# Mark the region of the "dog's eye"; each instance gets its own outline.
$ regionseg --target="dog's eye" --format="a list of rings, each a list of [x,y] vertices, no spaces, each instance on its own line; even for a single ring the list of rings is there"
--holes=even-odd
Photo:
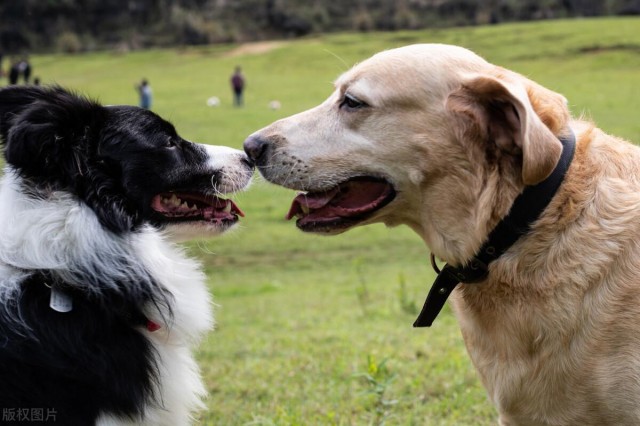
[[[173,148],[177,147],[177,141],[172,137],[168,137],[165,143],[165,147],[168,148]]]
[[[360,109],[368,106],[367,104],[361,101],[353,96],[349,94],[345,94],[343,99],[341,103],[340,104],[340,108],[355,109]]]

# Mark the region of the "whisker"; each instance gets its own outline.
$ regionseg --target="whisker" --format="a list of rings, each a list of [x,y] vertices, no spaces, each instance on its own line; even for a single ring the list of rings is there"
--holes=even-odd
[[[325,52],[329,54],[341,62],[344,68],[342,69],[345,70],[346,70],[350,68],[350,65],[341,57],[335,53],[327,49],[324,49],[324,53]]]

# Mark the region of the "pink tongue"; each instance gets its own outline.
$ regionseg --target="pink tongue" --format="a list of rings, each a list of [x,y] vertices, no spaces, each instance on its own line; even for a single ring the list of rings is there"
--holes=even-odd
[[[233,201],[225,199],[215,199],[215,207],[209,207],[202,209],[202,214],[206,220],[217,219],[235,219],[235,214],[239,216],[244,217],[244,212],[241,211]],[[231,206],[231,211],[227,212],[223,210],[230,202]]]
[[[354,180],[343,183],[326,192],[299,194],[294,200],[286,217],[287,221],[299,214],[307,218],[351,217],[364,213],[377,207],[392,190],[388,183],[376,181]],[[303,214],[303,205],[309,213]]]
[[[286,216],[287,221],[292,218],[298,213],[301,212],[301,205],[305,205],[311,209],[319,209],[327,205],[340,190],[341,189],[337,186],[326,192],[299,194],[293,201],[289,211]]]

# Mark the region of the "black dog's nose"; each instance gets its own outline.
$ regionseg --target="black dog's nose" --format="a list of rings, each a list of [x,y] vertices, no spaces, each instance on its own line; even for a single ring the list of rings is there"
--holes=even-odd
[[[245,156],[243,156],[241,160],[248,168],[253,169],[255,166],[254,162],[252,160]]]
[[[259,160],[264,154],[266,150],[268,145],[268,141],[256,135],[248,136],[243,145],[245,152],[249,158],[254,164],[258,164]]]

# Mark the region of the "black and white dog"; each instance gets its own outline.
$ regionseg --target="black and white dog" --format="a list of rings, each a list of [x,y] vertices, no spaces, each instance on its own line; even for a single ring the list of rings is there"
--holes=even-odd
[[[219,196],[246,188],[253,171],[244,153],[229,148],[198,145],[182,139],[171,124],[150,111],[128,106],[103,106],[59,88],[13,87],[0,90],[0,128],[6,163],[0,187],[0,418],[4,423],[45,422],[68,425],[115,424],[188,425],[205,392],[191,349],[213,324],[205,277],[198,264],[165,238],[173,230],[190,230],[202,235],[222,232],[234,225],[243,214],[233,202]]]

